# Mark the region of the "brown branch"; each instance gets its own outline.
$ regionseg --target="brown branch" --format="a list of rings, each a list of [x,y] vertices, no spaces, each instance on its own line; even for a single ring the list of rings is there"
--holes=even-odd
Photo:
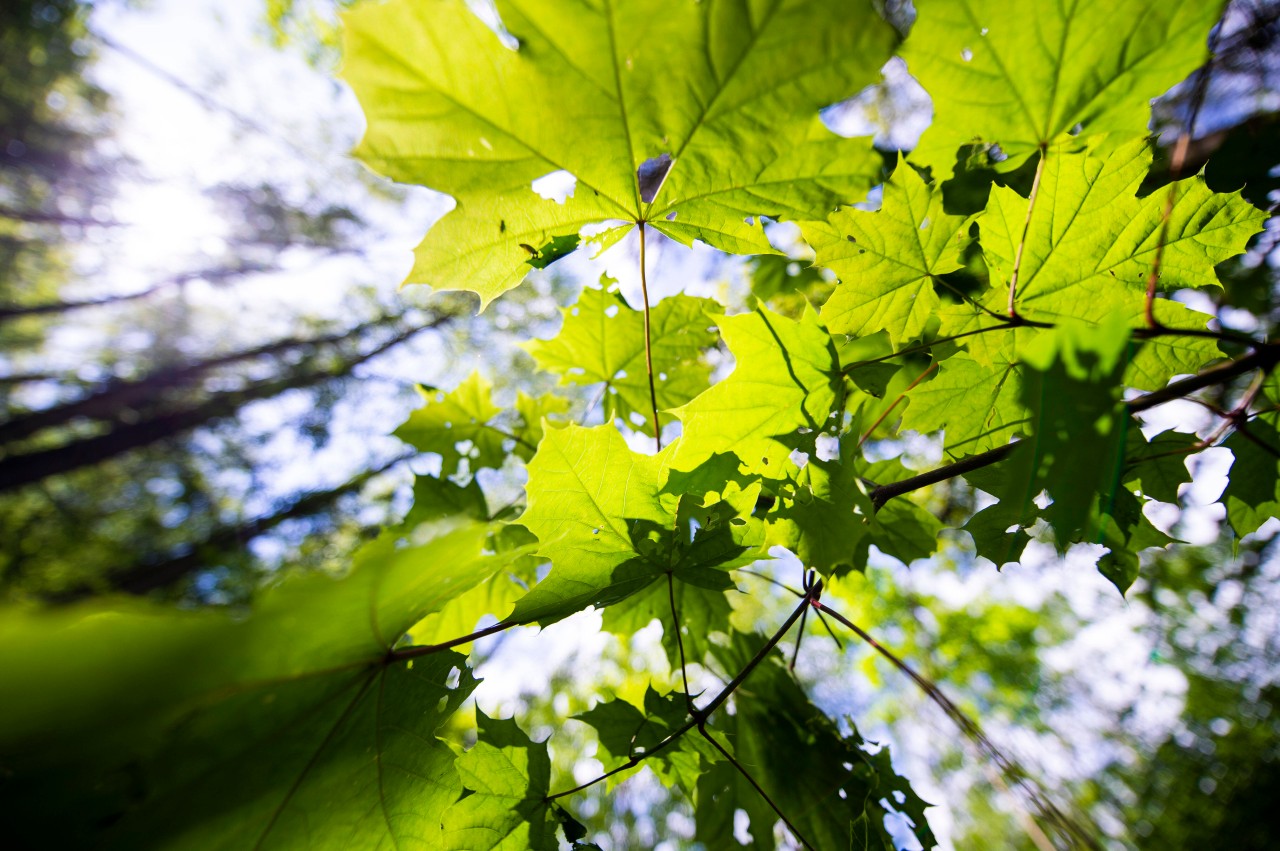
[[[300,349],[312,349],[318,352],[359,338],[371,330],[396,318],[392,316],[381,316],[337,333],[311,338],[292,337],[274,341],[268,344],[213,357],[182,366],[158,369],[138,379],[111,381],[99,390],[81,398],[19,416],[0,424],[0,444],[11,443],[46,429],[65,425],[76,420],[117,421],[124,411],[154,402],[165,392],[189,386],[213,370],[260,358],[279,357]]]
[[[268,264],[248,263],[240,266],[186,272],[163,279],[141,290],[91,299],[49,302],[29,305],[17,305],[0,307],[0,321],[24,317],[67,312],[85,308],[103,306],[146,298],[171,287],[179,287],[197,280],[216,282],[248,275],[279,271],[278,266]]]
[[[1226,362],[1157,390],[1132,399],[1125,403],[1126,410],[1132,414],[1148,410],[1162,404],[1183,398],[1198,390],[1224,382],[1255,369],[1270,371],[1280,362],[1280,344],[1259,344],[1255,351],[1238,359]],[[896,482],[884,484],[873,489],[871,496],[874,505],[879,508],[891,499],[921,488],[947,480],[1002,461],[1015,451],[1022,442],[1014,442],[981,454]]]
[[[181,552],[156,555],[108,577],[109,584],[116,589],[131,594],[143,594],[171,584],[193,572],[210,565],[211,557],[235,547],[240,547],[292,519],[320,514],[344,496],[358,490],[372,479],[414,456],[409,452],[361,473],[332,489],[311,491],[296,498],[269,514],[254,518],[242,524],[217,527],[200,541],[186,546]],[[91,589],[85,587],[58,594],[57,602],[67,602],[90,593]]]

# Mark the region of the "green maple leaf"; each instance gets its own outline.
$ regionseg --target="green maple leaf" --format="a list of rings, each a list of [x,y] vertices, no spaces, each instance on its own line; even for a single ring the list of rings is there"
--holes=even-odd
[[[942,335],[969,334],[962,342],[973,363],[951,368],[951,378],[912,395],[923,398],[950,386],[956,391],[1007,371],[1008,366],[1019,362],[1017,352],[1045,334],[1037,328],[1001,329],[991,314],[1006,311],[1008,284],[1020,246],[1024,247],[1016,301],[1021,317],[1051,322],[1071,320],[1093,323],[1101,316],[1124,321],[1132,328],[1144,327],[1145,286],[1161,237],[1165,190],[1140,198],[1135,195],[1151,164],[1151,152],[1145,143],[1131,143],[1103,157],[1061,147],[1050,149],[1024,245],[1023,232],[1029,201],[1007,187],[994,187],[986,210],[977,218],[983,252],[993,284],[977,296],[978,306],[964,305],[939,310]],[[1199,176],[1179,182],[1161,262],[1161,288],[1219,286],[1214,266],[1241,251],[1266,217],[1236,194],[1212,193]],[[1196,371],[1222,355],[1213,339],[1169,335],[1145,341],[1128,355],[1124,374],[1127,385],[1148,391],[1163,387],[1172,376]],[[1156,317],[1167,328],[1203,329],[1210,317],[1162,297],[1154,302]],[[949,361],[939,371],[946,375]]]
[[[787,475],[786,459],[792,448],[811,447],[817,434],[826,429],[843,398],[844,382],[833,340],[810,307],[799,320],[788,319],[761,307],[750,313],[724,317],[720,322],[721,333],[736,362],[732,374],[674,412],[685,428],[671,466],[683,470],[692,469],[717,453],[733,453],[742,459],[748,472],[778,478]]]
[[[1029,431],[1030,412],[1021,399],[1028,368],[1017,355],[1011,339],[1009,348],[999,351],[994,363],[984,364],[966,354],[956,354],[942,361],[936,375],[911,391],[901,428],[926,433],[944,431],[946,451],[959,455],[976,454],[1006,443],[1010,440]]]
[[[511,453],[528,460],[536,450],[541,437],[543,417],[561,415],[568,410],[568,401],[552,396],[535,398],[519,393],[515,418],[492,402],[492,384],[476,371],[450,393],[425,388],[421,390],[426,403],[396,429],[395,435],[421,451],[437,453],[442,457],[441,477],[459,473],[464,458],[471,473],[481,468],[500,468]]]
[[[1169,196],[1162,190],[1141,198],[1136,195],[1151,166],[1151,149],[1144,140],[1124,145],[1104,157],[1061,146],[1050,149],[1026,239],[1018,283],[1016,306],[1026,318],[1054,320],[1068,317],[1085,321],[1121,310],[1135,317],[1142,306],[1148,276],[1161,240],[1163,214]],[[1176,197],[1161,255],[1161,290],[1221,286],[1213,267],[1226,259],[1243,252],[1250,237],[1261,229],[1267,215],[1244,200],[1238,193],[1214,193],[1199,175],[1176,182]],[[980,241],[994,281],[1009,281],[1027,217],[1028,200],[1008,187],[994,186],[987,208],[978,218]]]
[[[1028,369],[1020,388],[1021,403],[1030,414],[1029,437],[1005,468],[1005,479],[994,493],[1008,504],[1001,519],[1011,519],[1025,527],[1034,512],[1033,499],[1046,489],[1054,502],[1039,514],[1051,523],[1060,547],[1091,534],[1090,511],[1099,493],[1113,494],[1122,489],[1123,451],[1129,420],[1120,403],[1121,379],[1129,342],[1123,318],[1098,327],[1067,323],[1039,337],[1023,354]]]
[[[1142,503],[1134,493],[1122,487],[1109,494],[1100,496],[1089,526],[1097,530],[1093,540],[1108,547],[1109,552],[1099,558],[1098,570],[1124,595],[1138,577],[1140,564],[1138,554],[1141,550],[1156,547],[1164,547],[1172,540],[1151,524],[1142,511]]]
[[[520,521],[539,538],[538,553],[552,561],[552,573],[516,605],[512,618],[550,623],[591,605],[604,608],[637,593],[669,572],[682,582],[721,590],[733,586],[725,571],[761,557],[762,528],[750,519],[760,485],[728,483],[721,493],[669,492],[666,487],[670,461],[680,442],[651,457],[630,451],[617,429],[608,424],[592,428],[571,425],[548,432],[529,466],[528,507]]]
[[[920,175],[900,158],[892,179],[885,184],[882,206],[875,212],[846,209],[832,214],[827,221],[801,225],[805,238],[817,253],[816,263],[834,271],[841,281],[822,309],[822,318],[830,332],[862,336],[885,330],[895,349],[920,336],[941,303],[933,288],[939,276],[963,267],[962,255],[969,242],[970,217],[949,215],[944,210],[942,192],[930,187]]]
[[[1148,441],[1139,429],[1131,427],[1128,431],[1125,454],[1126,466],[1124,482],[1128,487],[1139,490],[1146,496],[1162,502],[1177,504],[1179,486],[1192,480],[1186,461],[1199,446],[1198,438],[1193,434],[1169,431],[1157,435]]]
[[[893,770],[886,748],[871,756],[856,731],[845,737],[827,715],[814,706],[775,654],[759,665],[735,694],[735,713],[716,713],[711,723],[712,734],[729,749],[814,848],[893,849],[897,847],[884,825],[884,816],[893,809],[910,819],[912,833],[926,850],[936,845],[924,816],[926,805]],[[698,781],[696,795],[697,838],[709,848],[736,848],[734,813],[741,808],[749,817],[753,848],[772,848],[776,813],[730,762],[720,761],[708,766]],[[716,648],[717,661],[726,670],[741,670],[764,642],[760,636],[738,633],[730,645]]]
[[[859,449],[856,435],[849,434],[841,440],[839,457],[830,461],[813,458],[790,478],[790,488],[781,494],[768,519],[767,544],[785,546],[799,558],[805,568],[813,567],[826,576],[864,567],[858,556],[865,558],[869,519],[874,514],[855,460]]]
[[[548,341],[533,341],[525,346],[540,367],[559,373],[563,384],[591,385],[603,382],[606,386],[604,398],[606,419],[618,417],[635,426],[630,416],[637,413],[643,421],[652,423],[652,409],[645,353],[644,313],[630,307],[610,280],[604,288],[586,287],[576,304],[564,310],[564,323],[558,336]],[[660,301],[650,313],[650,339],[658,409],[662,411],[687,403],[709,385],[710,366],[701,360],[701,351],[715,344],[716,338],[708,313],[720,310],[712,300],[679,295]]]
[[[399,547],[396,535],[382,537],[362,550],[349,576],[339,581],[321,575],[297,576],[264,593],[248,618],[223,611],[185,611],[137,603],[101,603],[75,610],[6,612],[0,627],[0,656],[5,693],[24,697],[0,703],[0,746],[6,769],[0,786],[6,833],[23,845],[121,848],[375,848],[436,849],[440,815],[462,792],[451,749],[434,735],[477,684],[460,654],[445,652],[393,664],[386,654],[413,623],[503,567],[504,559],[480,555],[487,527],[471,524],[417,546]]]
[[[977,512],[964,524],[963,528],[972,537],[977,555],[988,559],[999,568],[1018,561],[1030,540],[1025,528],[1031,523],[1027,512],[1035,506],[1017,505],[1015,499],[1007,499],[994,503]]]
[[[608,221],[641,222],[687,245],[695,238],[727,252],[770,253],[758,216],[813,219],[865,193],[877,181],[881,162],[866,139],[842,139],[823,127],[817,112],[877,81],[897,37],[868,3],[834,4],[821,0],[765,0],[750,7],[660,0],[498,0],[497,9],[512,38],[505,43],[458,0],[400,1],[360,6],[345,15],[345,74],[369,118],[367,134],[356,153],[376,170],[402,182],[421,184],[452,195],[458,205],[433,228],[419,248],[411,281],[478,292],[483,305],[520,283],[533,261],[556,253],[586,225]],[[565,170],[576,180],[572,195],[559,204],[531,191],[532,181]]]
[[[685,724],[689,718],[686,697],[681,693],[660,694],[650,686],[646,691],[642,709],[622,699],[601,702],[587,712],[574,717],[596,729],[602,748],[620,763],[631,758],[651,751]],[[645,764],[654,769],[666,784],[678,784],[688,793],[692,794],[705,763],[717,761],[718,757],[714,748],[699,735],[690,732],[666,747]]]
[[[436,847],[449,851],[556,851],[559,847],[555,834],[557,816],[545,799],[550,790],[550,759],[546,742],[535,743],[511,720],[491,719],[477,708],[479,741],[456,761],[466,794],[442,814],[442,843]]]
[[[1237,431],[1223,443],[1232,453],[1234,457],[1227,486],[1222,495],[1222,500],[1226,507],[1228,521],[1237,534],[1241,536],[1255,532],[1270,518],[1280,516],[1280,472],[1277,467],[1280,456],[1280,433],[1277,429],[1277,417],[1273,414],[1267,414],[1249,421],[1246,427],[1247,435]]]
[[[1222,10],[1222,4],[1200,0],[1081,0],[1047,5],[1009,3],[1002,0],[923,0],[916,4],[919,17],[902,51],[911,72],[934,99],[934,119],[912,156],[918,163],[934,166],[937,177],[951,169],[957,148],[974,142],[997,143],[1008,157],[1005,168],[1014,168],[1036,151],[1078,131],[1082,136],[1110,135],[1119,142],[1148,136],[1149,102],[1180,82],[1207,59],[1206,38]]]
[[[1124,145],[1104,157],[1060,147],[1050,150],[1030,224],[1023,239],[1029,201],[1007,187],[994,187],[986,210],[978,218],[980,240],[993,284],[978,300],[990,311],[1002,313],[1007,302],[1007,288],[1021,244],[1023,249],[1016,296],[1017,311],[1025,318],[1053,322],[1070,319],[1094,323],[1099,316],[1125,319],[1131,328],[1143,327],[1146,283],[1161,240],[1163,215],[1168,195],[1162,190],[1140,199],[1136,194],[1151,165],[1151,152],[1145,141]],[[1179,181],[1161,258],[1161,290],[1220,286],[1214,265],[1244,251],[1248,239],[1261,228],[1266,216],[1236,194],[1213,193],[1199,176]],[[1158,389],[1174,374],[1194,372],[1220,355],[1214,340],[1174,336],[1149,340],[1133,355],[1125,376],[1128,383],[1141,389]],[[1162,298],[1155,303],[1157,318],[1168,327],[1203,329],[1210,317]],[[994,322],[971,309],[956,308],[943,320],[943,334],[959,333]],[[975,357],[1001,345],[999,332],[969,338],[968,348]]]

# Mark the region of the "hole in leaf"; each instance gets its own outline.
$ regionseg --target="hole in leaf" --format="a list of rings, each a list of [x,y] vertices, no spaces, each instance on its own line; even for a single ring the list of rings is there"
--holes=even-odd
[[[612,318],[616,317],[619,311],[619,307],[615,304],[616,305],[611,305],[604,310],[604,313],[607,317]]]
[[[816,437],[816,455],[819,460],[826,462],[837,460],[839,457],[839,439],[833,436],[824,434]]]
[[[677,211],[672,211],[665,217],[667,221],[672,221],[676,220],[677,216]]]
[[[807,465],[809,458],[808,454],[797,449],[792,451],[788,457],[790,461],[798,467],[802,469]]]
[[[666,373],[664,372],[658,374],[658,378],[662,381],[666,381],[668,377]]]
[[[548,174],[536,179],[531,182],[531,188],[534,193],[547,200],[551,200],[563,205],[568,198],[573,197],[577,180],[570,172],[562,169]]]
[[[963,61],[968,62],[972,60],[973,56],[972,50],[966,47],[967,48],[962,49],[961,54]]]
[[[620,369],[613,375],[613,380],[618,380],[625,379],[628,375],[625,370]]]
[[[670,154],[664,153],[658,157],[652,158],[641,164],[637,171],[638,184],[641,200],[645,203],[652,203],[658,194],[673,164]]]
[[[980,31],[981,36],[986,36],[989,32],[989,28],[985,27],[982,27]]]
[[[460,682],[461,670],[457,666],[453,666],[445,681],[445,686],[450,689],[456,689]]]
[[[735,840],[741,845],[749,845],[755,840],[749,830],[750,824],[750,818],[746,811],[740,808],[734,810],[733,819],[733,835]]]
[[[925,230],[929,227],[930,223],[930,219],[927,215],[922,221],[919,227],[920,230]]]
[[[843,789],[839,789],[838,792],[839,796],[842,800],[847,799],[847,792]]]
[[[744,223],[749,226],[753,226],[755,222],[754,221],[754,217],[749,216],[744,218]]]
[[[442,714],[446,711],[448,704],[448,696],[441,696],[437,703],[436,710],[436,714]]]
[[[598,529],[600,528],[595,528],[591,531],[593,535],[598,535],[600,530]]]
[[[857,241],[855,237],[851,235],[847,236],[848,241],[852,243],[856,243]]]

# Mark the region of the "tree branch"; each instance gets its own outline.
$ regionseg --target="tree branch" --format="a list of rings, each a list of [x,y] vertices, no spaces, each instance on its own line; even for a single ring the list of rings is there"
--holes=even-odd
[[[1217,365],[1198,374],[1172,383],[1165,387],[1132,399],[1125,403],[1126,410],[1132,415],[1187,396],[1195,391],[1224,382],[1255,369],[1270,371],[1280,362],[1280,344],[1260,344],[1251,354]],[[900,481],[878,486],[870,493],[873,503],[878,509],[891,499],[921,488],[947,480],[1002,461],[1015,451],[1022,442],[1015,442]]]

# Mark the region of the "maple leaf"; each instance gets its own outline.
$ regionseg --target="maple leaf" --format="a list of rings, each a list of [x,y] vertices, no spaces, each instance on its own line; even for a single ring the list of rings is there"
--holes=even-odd
[[[19,688],[27,697],[0,705],[0,748],[7,756],[3,782],[6,830],[20,841],[114,848],[186,847],[293,848],[304,842],[309,831],[356,833],[359,849],[391,844],[408,849],[432,849],[440,815],[461,793],[452,750],[434,734],[477,685],[462,656],[449,651],[391,665],[386,654],[413,623],[504,567],[506,558],[480,555],[487,527],[470,523],[417,546],[400,547],[397,534],[387,534],[362,549],[349,576],[338,581],[322,575],[298,576],[263,594],[249,618],[224,611],[185,611],[148,605],[88,606],[79,611],[6,612],[0,639],[7,688]]]
[[[934,118],[912,155],[913,162],[933,166],[936,179],[943,179],[955,162],[956,149],[976,141],[997,144],[1008,158],[1002,168],[1014,169],[1036,151],[1076,134],[1087,136],[1111,135],[1115,143],[1148,136],[1149,102],[1180,82],[1207,59],[1206,38],[1221,12],[1221,4],[1199,0],[1075,0],[1055,4],[1011,3],[1000,0],[923,0],[916,4],[918,19],[901,52],[912,74],[933,97]]]
[[[977,218],[980,245],[991,274],[991,286],[974,296],[978,306],[960,305],[939,310],[942,334],[953,335],[997,328],[1007,305],[1007,286],[1021,248],[1016,303],[1018,314],[1025,319],[1054,322],[1071,319],[1094,324],[1102,317],[1124,320],[1130,328],[1144,327],[1146,281],[1162,238],[1166,192],[1140,197],[1136,195],[1151,166],[1151,151],[1146,141],[1126,144],[1104,156],[1061,145],[1048,151],[1034,209],[1028,222],[1029,200],[1008,187],[994,186],[987,207]],[[1235,193],[1212,193],[1200,175],[1179,181],[1162,252],[1160,286],[1164,290],[1220,286],[1214,266],[1243,251],[1250,237],[1261,229],[1266,216]],[[1132,386],[1150,391],[1161,387],[1174,375],[1194,372],[1221,355],[1215,340],[1171,335],[1145,341],[1129,355],[1124,379]],[[1040,329],[1024,327],[969,336],[963,341],[968,354],[981,365],[1018,363],[1017,351],[1043,334]],[[1211,317],[1161,297],[1153,305],[1157,319],[1168,328],[1203,329]]]
[[[606,221],[641,222],[687,245],[695,239],[731,253],[770,253],[758,216],[817,219],[835,206],[865,194],[878,180],[880,160],[866,139],[842,139],[822,126],[819,110],[874,83],[897,38],[868,2],[834,4],[823,0],[765,0],[745,9],[729,3],[671,3],[664,0],[498,0],[497,9],[510,36],[505,41],[470,12],[463,0],[398,1],[361,6],[345,14],[345,74],[368,116],[368,130],[356,153],[376,170],[402,182],[422,184],[453,196],[458,205],[427,234],[408,280],[447,289],[464,287],[480,294],[482,306],[518,284],[536,261],[557,253],[587,225]],[[542,198],[530,189],[534,180],[566,171],[576,184],[563,203]]]
[[[588,428],[573,425],[549,431],[530,465],[529,504],[520,521],[539,538],[538,553],[552,561],[552,572],[515,606],[511,619],[549,623],[592,605],[604,608],[639,592],[668,572],[681,582],[721,589],[733,586],[725,570],[761,558],[762,528],[744,519],[753,511],[760,485],[725,485],[721,494],[698,493],[691,486],[672,493],[666,487],[671,459],[680,441],[652,457],[633,453],[612,424]]]
[[[533,341],[525,346],[540,367],[559,373],[563,384],[605,384],[604,402],[606,419],[620,418],[634,425],[631,415],[638,414],[642,422],[652,417],[645,349],[645,330],[643,313],[630,307],[610,280],[603,287],[585,287],[577,303],[564,310],[564,324],[555,339]],[[708,313],[719,313],[718,304],[708,299],[677,295],[657,303],[651,311],[650,346],[659,412],[687,403],[708,386],[711,369],[700,357],[701,351],[715,344],[716,338]],[[670,420],[670,415],[662,413],[662,420]]]
[[[568,401],[554,396],[530,397],[522,392],[518,396],[515,418],[492,402],[492,384],[476,371],[449,393],[427,388],[420,389],[426,403],[412,414],[393,434],[424,452],[434,452],[442,456],[442,477],[458,473],[465,459],[471,473],[481,468],[500,468],[511,453],[528,460],[535,452],[542,433],[542,418],[563,415],[568,409]]]
[[[885,184],[882,205],[877,211],[841,210],[831,215],[826,222],[803,223],[802,232],[817,254],[816,263],[833,270],[842,281],[822,308],[821,317],[831,332],[862,336],[885,330],[895,348],[920,336],[941,303],[933,288],[941,275],[962,268],[962,254],[969,242],[970,217],[946,214],[942,195],[901,159],[891,179]]]
[[[478,743],[456,760],[465,794],[442,814],[442,843],[436,847],[450,851],[556,851],[559,847],[555,834],[554,812],[545,799],[549,791],[551,764],[546,742],[535,743],[511,720],[491,719],[477,708]]]
[[[787,475],[786,460],[793,447],[812,444],[817,434],[826,428],[843,397],[843,381],[835,345],[811,307],[799,320],[791,320],[761,307],[750,313],[721,318],[720,331],[736,362],[734,370],[728,377],[672,413],[682,421],[685,430],[671,464],[678,469],[689,470],[717,453],[734,453],[745,462],[746,471],[778,479]]]

